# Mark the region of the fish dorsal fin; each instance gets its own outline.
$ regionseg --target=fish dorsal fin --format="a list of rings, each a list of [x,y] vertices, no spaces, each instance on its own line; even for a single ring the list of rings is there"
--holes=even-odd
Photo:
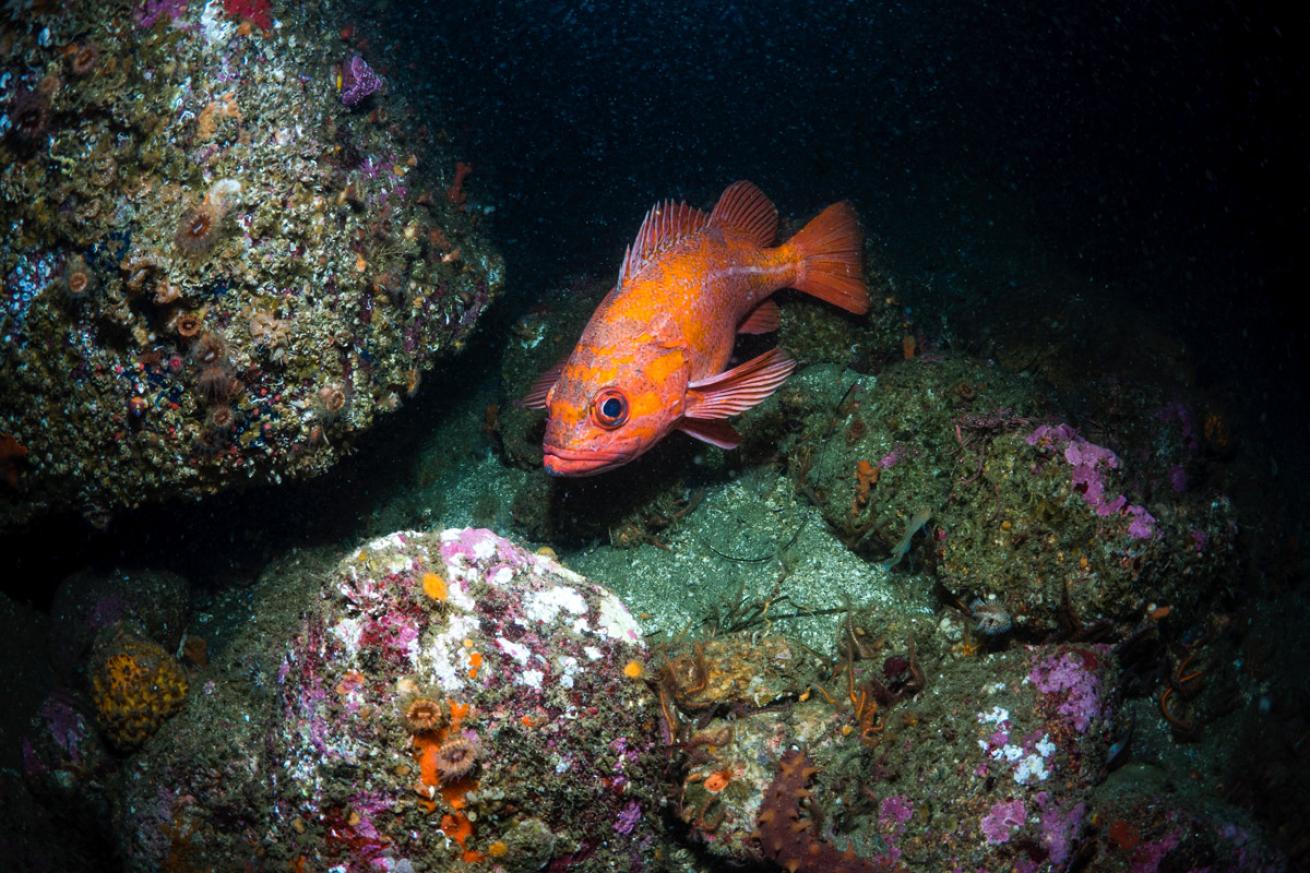
[[[675,203],[671,200],[666,200],[654,205],[647,213],[632,244],[626,249],[617,284],[622,285],[625,279],[640,270],[656,254],[669,245],[703,228],[710,219],[704,212],[685,203]]]
[[[715,225],[736,230],[746,235],[757,245],[763,247],[772,245],[776,238],[778,223],[778,210],[763,192],[751,182],[742,180],[734,183],[725,190],[711,213],[709,222]]]

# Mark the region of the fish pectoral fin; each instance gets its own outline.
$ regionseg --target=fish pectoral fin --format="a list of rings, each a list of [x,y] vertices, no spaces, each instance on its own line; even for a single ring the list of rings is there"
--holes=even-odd
[[[567,361],[567,356],[540,375],[532,384],[527,391],[517,402],[520,407],[532,409],[542,409],[546,407],[546,398],[550,390],[558,380]]]
[[[741,442],[741,437],[728,423],[721,421],[714,421],[683,419],[678,422],[677,428],[690,436],[714,446],[728,450],[737,448]]]
[[[777,303],[771,300],[766,300],[754,308],[738,328],[738,334],[751,334],[755,335],[776,332],[780,327],[780,309]]]
[[[736,367],[709,378],[688,384],[684,415],[687,419],[708,420],[722,419],[749,409],[763,401],[783,383],[795,368],[796,362],[780,348],[775,348]]]

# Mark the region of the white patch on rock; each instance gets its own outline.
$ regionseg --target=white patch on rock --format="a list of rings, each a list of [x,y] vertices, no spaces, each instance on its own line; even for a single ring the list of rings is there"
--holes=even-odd
[[[576,589],[566,586],[557,586],[541,591],[533,591],[526,595],[523,602],[523,612],[529,618],[542,623],[553,623],[561,610],[577,615],[584,615],[588,609],[585,598]]]
[[[629,642],[641,642],[641,632],[639,624],[624,604],[613,593],[605,592],[599,603],[597,627],[598,632],[613,639],[619,639]]]
[[[541,689],[544,678],[544,673],[536,669],[524,670],[519,679],[519,683],[538,690]]]
[[[521,666],[525,666],[531,655],[529,648],[525,645],[508,640],[503,637],[497,637],[496,642],[499,649],[510,657]]]
[[[360,618],[344,618],[329,630],[329,633],[338,639],[352,658],[358,653],[360,636],[362,631]]]
[[[458,614],[450,616],[446,629],[437,635],[424,653],[435,681],[447,694],[459,691],[464,687],[467,674],[466,657],[462,641],[466,638],[476,638],[481,627],[475,615]]]
[[[1056,746],[1050,739],[1048,734],[1044,734],[1042,738],[1035,745],[1036,750],[1045,758],[1053,755],[1056,750]]]
[[[209,0],[204,7],[200,20],[200,30],[206,42],[212,47],[216,47],[226,44],[236,32],[236,26],[225,14],[222,0]]]
[[[557,662],[557,667],[561,673],[559,681],[561,686],[567,689],[572,689],[575,684],[575,677],[578,671],[578,662],[575,657],[566,655],[560,657]]]
[[[1049,778],[1049,772],[1046,767],[1044,758],[1037,754],[1030,754],[1021,761],[1014,773],[1015,782],[1023,786],[1031,780],[1044,781]]]

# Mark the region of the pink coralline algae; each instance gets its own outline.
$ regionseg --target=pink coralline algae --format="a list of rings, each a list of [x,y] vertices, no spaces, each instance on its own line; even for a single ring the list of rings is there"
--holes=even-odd
[[[148,29],[154,26],[162,17],[172,21],[185,14],[187,7],[187,0],[145,0],[134,10],[134,20],[138,27]]]
[[[381,88],[383,81],[364,60],[360,55],[356,54],[340,66],[340,99],[344,106],[353,108]]]
[[[1014,832],[1023,827],[1026,822],[1027,812],[1022,800],[1015,799],[995,803],[981,821],[981,829],[989,844],[998,845],[1008,842]]]
[[[892,795],[882,801],[879,808],[879,822],[885,828],[890,828],[899,833],[912,816],[913,812],[913,805],[905,795]]]
[[[1066,424],[1050,425],[1044,424],[1035,429],[1025,441],[1048,455],[1058,451],[1072,468],[1072,487],[1099,516],[1128,515],[1131,519],[1127,532],[1132,538],[1143,539],[1154,536],[1156,519],[1142,506],[1129,504],[1127,498],[1121,494],[1111,497],[1106,493],[1103,472],[1119,468],[1119,458],[1112,450],[1088,442]]]
[[[1055,712],[1079,733],[1085,732],[1093,719],[1101,716],[1100,678],[1086,667],[1082,656],[1074,651],[1066,651],[1059,654],[1051,655],[1037,662],[1028,675],[1028,679],[1039,691],[1055,700]]]
[[[1086,804],[1079,802],[1068,808],[1063,808],[1051,796],[1049,792],[1042,791],[1036,795],[1040,818],[1040,831],[1041,841],[1048,853],[1048,860],[1058,869],[1064,866],[1072,855],[1075,842],[1081,834],[1086,811]]]
[[[614,832],[624,835],[630,834],[636,827],[641,818],[641,806],[634,801],[627,805],[620,811],[614,824]]]

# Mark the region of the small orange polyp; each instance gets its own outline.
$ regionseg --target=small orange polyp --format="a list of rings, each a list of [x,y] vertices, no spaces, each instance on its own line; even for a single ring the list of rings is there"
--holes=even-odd
[[[441,576],[436,573],[430,571],[423,574],[422,581],[423,592],[430,598],[439,602],[446,602],[448,595],[448,590],[446,582]]]
[[[731,782],[732,774],[731,769],[724,769],[713,773],[706,777],[703,784],[706,790],[712,793],[717,793],[721,791]]]

